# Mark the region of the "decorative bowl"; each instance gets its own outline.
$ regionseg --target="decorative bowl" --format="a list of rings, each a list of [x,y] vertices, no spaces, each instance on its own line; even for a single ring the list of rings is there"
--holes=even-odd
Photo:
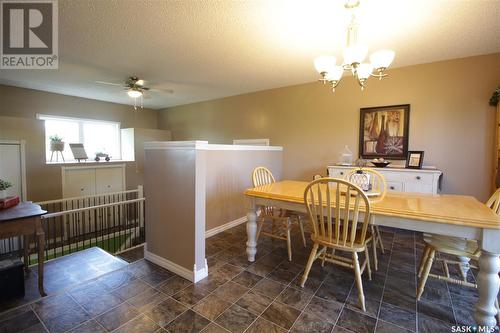
[[[384,168],[382,167],[386,167],[392,163],[388,161],[378,162],[371,161],[371,163],[377,167]]]

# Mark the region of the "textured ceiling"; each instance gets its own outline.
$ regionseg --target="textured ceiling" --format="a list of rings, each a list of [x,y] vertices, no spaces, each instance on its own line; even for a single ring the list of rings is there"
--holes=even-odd
[[[130,75],[137,75],[157,87],[175,90],[173,94],[152,92],[144,101],[145,107],[160,108],[272,88],[313,81],[318,78],[311,61],[317,56],[323,54],[341,55],[341,47],[345,42],[345,25],[348,19],[341,0],[315,1],[268,0],[256,1],[217,1],[59,0],[59,70],[0,70],[0,83],[126,104],[132,103],[119,87],[98,86],[95,81],[120,82]],[[365,0],[360,7],[361,36],[371,49],[390,48],[397,52],[393,67],[398,67],[489,53],[500,52],[500,0]]]

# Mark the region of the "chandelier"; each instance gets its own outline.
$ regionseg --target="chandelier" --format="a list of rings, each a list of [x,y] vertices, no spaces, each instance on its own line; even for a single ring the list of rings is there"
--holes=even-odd
[[[369,58],[370,62],[364,62],[368,52],[368,47],[358,42],[358,32],[359,24],[354,10],[360,5],[360,0],[347,0],[344,6],[351,14],[351,20],[347,27],[347,44],[343,51],[343,62],[339,65],[336,64],[336,58],[333,56],[319,56],[314,61],[314,66],[321,76],[320,82],[329,83],[334,91],[341,79],[344,71],[351,71],[357,81],[363,91],[369,77],[375,77],[380,80],[388,75],[385,72],[394,59],[395,55],[394,51],[386,49],[379,50],[371,54]]]

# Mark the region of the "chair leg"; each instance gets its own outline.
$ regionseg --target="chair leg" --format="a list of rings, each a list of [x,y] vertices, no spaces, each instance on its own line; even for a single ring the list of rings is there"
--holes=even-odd
[[[375,271],[378,271],[378,266],[377,249],[377,242],[373,238],[372,245],[374,260],[374,267]],[[372,234],[375,238],[374,228],[374,227],[375,226],[371,225]]]
[[[358,256],[356,252],[353,252],[352,256],[355,275],[355,278],[358,291],[358,297],[359,305],[360,305],[363,312],[366,312],[365,301],[364,293],[363,288],[360,269],[359,261]]]
[[[292,261],[292,256],[291,239],[291,226],[289,222],[288,224],[287,231],[287,235],[286,239],[287,243],[288,259],[290,261]]]
[[[427,280],[434,260],[435,252],[437,252],[433,249],[430,249],[430,251],[428,257],[426,261],[425,266],[420,282],[417,293],[417,300],[420,300],[420,298],[423,293],[425,286]]]
[[[258,226],[256,238],[256,242],[258,242],[262,228],[265,221],[265,219],[264,218],[260,218],[259,223],[258,221]]]
[[[385,254],[385,251],[382,239],[380,233],[379,226],[375,226],[375,230],[377,237],[377,241],[380,247],[382,255],[383,254]]]
[[[307,244],[304,232],[303,222],[301,218],[300,217],[299,215],[298,217],[297,217],[300,230],[304,247],[307,247]]]
[[[495,305],[497,312],[496,316],[497,324],[500,324],[500,309],[498,300],[498,296],[495,300]]]
[[[328,249],[325,247],[323,247],[324,251],[322,258],[321,266],[324,267],[326,257]]]
[[[315,243],[311,251],[310,256],[307,263],[301,282],[301,287],[303,288],[305,283],[307,279],[313,263],[315,259],[319,245],[316,243]]]
[[[419,268],[417,276],[419,278],[421,277],[424,267],[428,257],[430,251],[430,247],[428,246],[426,246],[423,253],[419,267]]]
[[[370,262],[368,246],[366,248],[365,246],[366,265],[368,266],[366,266],[368,274],[369,280],[370,281],[372,280],[371,271]]]

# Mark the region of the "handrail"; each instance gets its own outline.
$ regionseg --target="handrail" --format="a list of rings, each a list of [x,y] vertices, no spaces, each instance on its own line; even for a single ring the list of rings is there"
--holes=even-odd
[[[108,207],[121,205],[129,203],[144,201],[145,201],[146,197],[141,197],[143,198],[134,199],[123,201],[94,206],[80,208],[71,210],[67,210],[60,212],[49,213],[41,216],[42,219],[46,219],[59,216],[66,215],[73,213],[76,213],[100,208],[104,208]]]
[[[93,195],[74,197],[64,198],[40,202],[36,202],[38,205],[55,203],[59,202],[75,200],[79,199],[83,199],[99,197],[116,195],[120,194],[124,194],[136,192],[139,192],[139,189],[133,189],[135,190],[120,191],[118,192],[104,193]]]

